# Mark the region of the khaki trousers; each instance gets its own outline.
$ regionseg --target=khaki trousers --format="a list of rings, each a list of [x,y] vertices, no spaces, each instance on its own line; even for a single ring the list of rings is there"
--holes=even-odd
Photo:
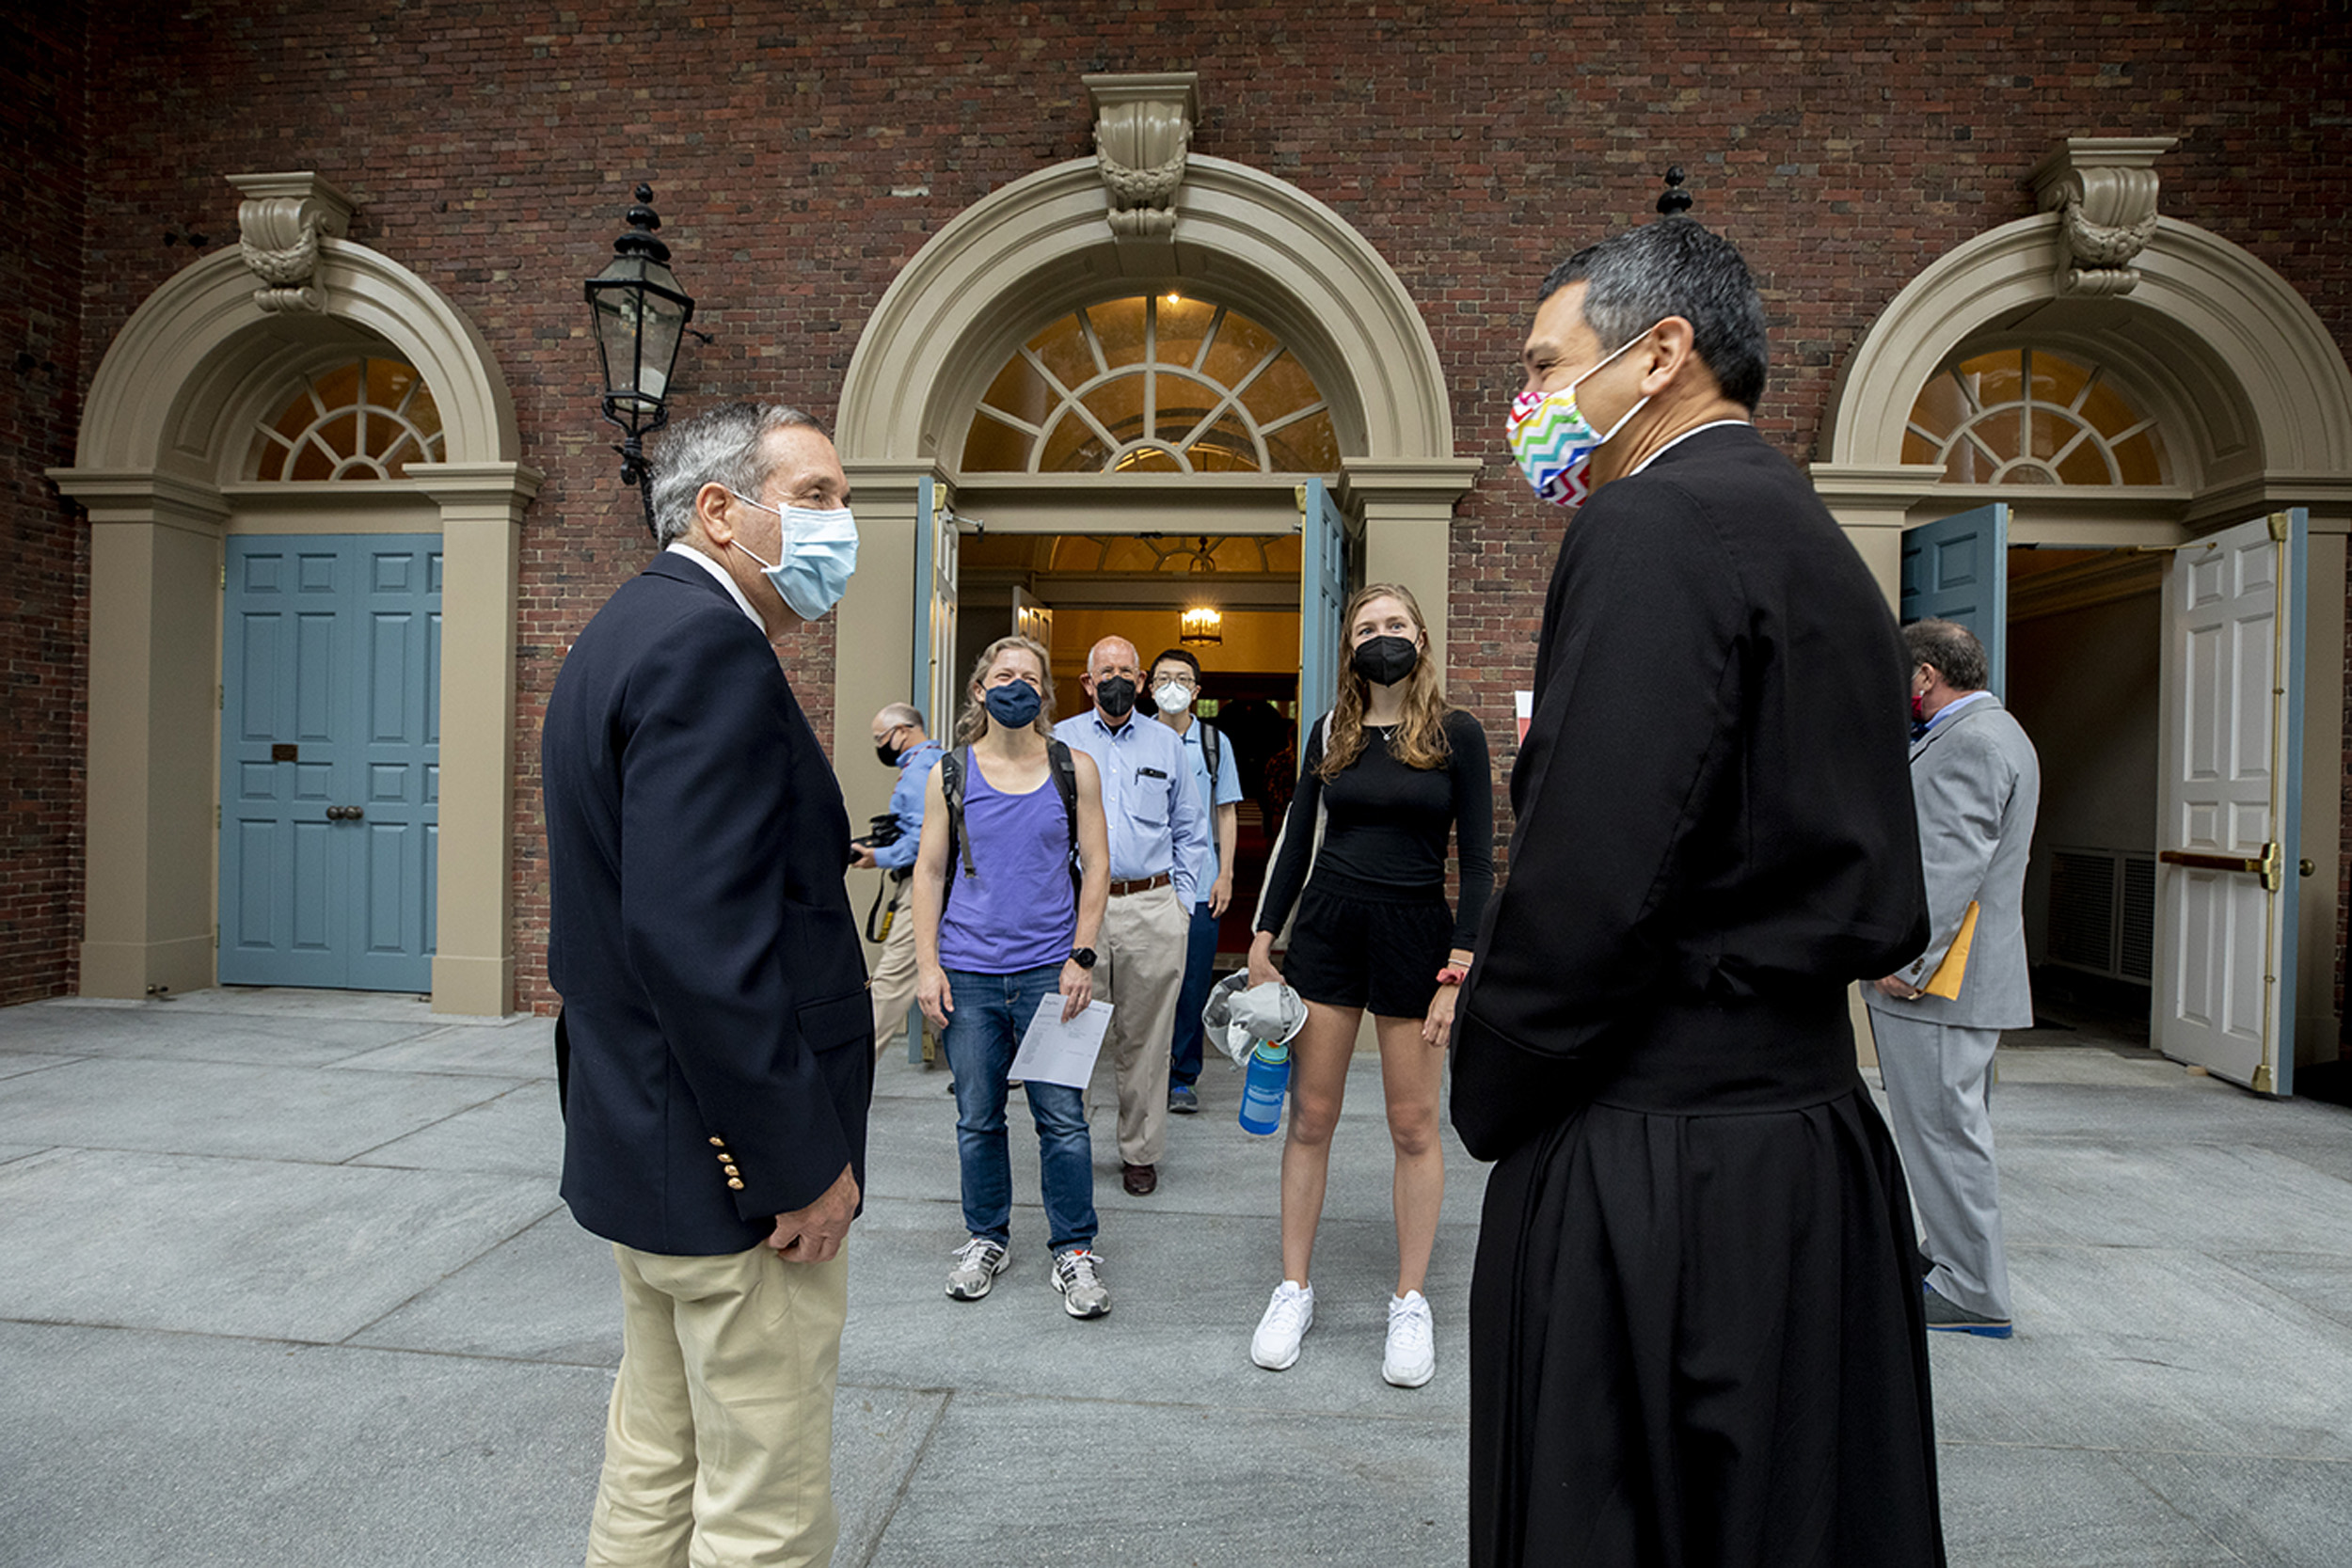
[[[901,902],[895,913],[872,972],[870,984],[877,1060],[903,1030],[917,986],[917,958],[912,884],[901,890]]]
[[[1170,1037],[1186,959],[1189,915],[1170,885],[1109,899],[1094,976],[1096,998],[1109,1002],[1114,1009],[1102,1056],[1115,1073],[1118,1102],[1118,1144],[1124,1164],[1156,1165],[1165,1152]]]
[[[837,1532],[831,1485],[832,1418],[847,1293],[846,1256],[823,1264],[787,1263],[763,1244],[738,1255],[671,1258],[614,1244],[624,1301],[624,1353],[610,1407],[605,1458],[586,1560],[589,1568],[803,1568],[830,1562]]]

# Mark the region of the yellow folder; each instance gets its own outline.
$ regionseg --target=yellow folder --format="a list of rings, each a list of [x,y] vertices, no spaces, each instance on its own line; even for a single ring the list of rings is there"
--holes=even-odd
[[[1979,913],[1979,905],[1972,900],[1966,908],[1960,929],[1933,974],[1922,989],[1923,992],[1955,1000],[1960,993]]]

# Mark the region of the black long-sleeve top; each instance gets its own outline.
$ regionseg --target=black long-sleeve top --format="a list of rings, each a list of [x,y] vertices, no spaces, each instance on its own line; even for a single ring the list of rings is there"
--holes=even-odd
[[[1442,720],[1450,758],[1441,768],[1416,768],[1395,759],[1389,750],[1390,730],[1367,725],[1365,746],[1355,760],[1328,784],[1320,775],[1325,723],[1314,723],[1306,743],[1301,775],[1254,923],[1260,931],[1279,931],[1308,878],[1310,863],[1363,882],[1443,895],[1448,834],[1456,839],[1461,892],[1453,945],[1471,949],[1493,883],[1493,789],[1486,736],[1473,715],[1452,709]],[[1328,814],[1319,852],[1311,845],[1317,807]]]

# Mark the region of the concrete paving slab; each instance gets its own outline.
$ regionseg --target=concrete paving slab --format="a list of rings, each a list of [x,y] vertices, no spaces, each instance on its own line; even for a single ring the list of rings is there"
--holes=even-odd
[[[336,1163],[500,1096],[517,1085],[509,1080],[410,1074],[390,1085],[385,1075],[220,1063],[91,1058],[16,1080],[0,1101],[0,1140],[87,1148]]]
[[[2344,1249],[2329,1255],[2312,1252],[2272,1253],[2222,1253],[2218,1260],[2290,1298],[2314,1313],[2352,1329],[2352,1238],[2343,1238]]]
[[[0,1165],[1,1317],[331,1342],[376,1320],[546,1214],[553,1203],[552,1182],[499,1176],[386,1170],[162,1155],[129,1158],[102,1150]]]
[[[2352,1187],[2264,1146],[2156,1142],[2111,1135],[2022,1141],[2004,1132],[1996,1114],[1995,1132],[2005,1227],[2011,1240],[2118,1246],[2163,1246],[2222,1250],[2304,1250],[2333,1238],[2340,1249],[2352,1253]]]
[[[2122,1465],[2178,1512],[2195,1520],[2234,1555],[2228,1560],[2289,1568],[2341,1568],[2352,1555],[2352,1465],[2267,1458],[2253,1460],[2197,1454],[2127,1452],[2118,1457]]]
[[[838,1568],[860,1568],[872,1561],[911,1484],[915,1465],[932,1441],[950,1395],[946,1390],[914,1392],[891,1388],[840,1385],[836,1392],[834,1441],[834,1493],[841,1529],[832,1562]]]
[[[6,1164],[31,1157],[43,1151],[42,1146],[24,1146],[0,1145],[0,1164]]]
[[[56,1068],[82,1059],[72,1055],[25,1053],[0,1053],[0,1080]]]
[[[72,1007],[54,1002],[0,1010],[0,1045],[11,1050],[80,1056],[130,1057],[320,1067],[428,1032],[431,1025],[405,1022],[205,1012],[160,1006],[131,1012]]]
[[[494,1246],[350,1337],[347,1343],[453,1354],[550,1361],[614,1368],[621,1356],[621,1300],[611,1244],[580,1229],[565,1208],[561,1208]]]
[[[1458,1565],[1467,1526],[1467,1431],[1454,1420],[1343,1418],[1213,1408],[1152,1413],[1119,1402],[958,1393],[950,1402],[872,1562],[874,1568],[932,1568],[947,1562],[1017,1563],[1043,1568],[1091,1568],[1095,1565],[1305,1564]]]
[[[2005,1043],[1995,1056],[1996,1085],[2035,1084],[2137,1088],[2172,1086],[2184,1072],[2181,1065],[2152,1054],[2118,1054],[2109,1051],[2086,1049],[2017,1048]]]
[[[2138,1481],[2117,1454],[2063,1448],[1997,1446],[1940,1441],[1938,1465],[1947,1555],[1951,1568],[2245,1568],[2251,1560],[2232,1553],[2197,1518],[2184,1514]]]
[[[205,989],[126,1005],[132,1007],[238,1014],[259,1017],[310,1018],[414,1022],[421,1029],[471,1022],[464,1018],[433,1013],[428,998],[412,993],[310,989],[230,986]],[[126,1004],[72,999],[72,1005],[119,1006]],[[494,1018],[480,1021],[490,1025],[504,1022]]]
[[[2018,1329],[2008,1342],[1945,1334],[1931,1337],[1939,1433],[2068,1446],[2352,1459],[2352,1334],[2277,1291],[2201,1253],[2160,1248],[2012,1246],[2010,1252]],[[2260,1347],[2291,1347],[2293,1354],[2265,1354]]]
[[[597,1370],[75,1327],[0,1323],[0,1385],[9,1388],[8,1482],[0,1493],[0,1560],[22,1565],[103,1562],[120,1568],[309,1568],[323,1562],[396,1564],[408,1568],[575,1568],[580,1561],[600,1454],[608,1375]]]
[[[520,1018],[497,1024],[446,1026],[341,1060],[337,1066],[353,1069],[468,1074],[554,1081],[553,1020]]]
[[[429,1169],[514,1172],[543,1180],[562,1169],[564,1128],[552,1082],[530,1082],[437,1122],[352,1157],[349,1164]]]

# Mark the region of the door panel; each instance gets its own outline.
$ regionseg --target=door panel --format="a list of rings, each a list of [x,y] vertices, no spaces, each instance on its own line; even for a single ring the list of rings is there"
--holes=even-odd
[[[1968,627],[1983,644],[1988,659],[1989,689],[2006,701],[2007,558],[2008,506],[1995,503],[1906,530],[1903,535],[1899,587],[1899,618],[1906,624],[1927,618],[1945,619]]]
[[[2158,1050],[2261,1091],[2291,1092],[2293,1010],[2287,1000],[2296,952],[2294,881],[2299,773],[2300,638],[2296,599],[2307,525],[2300,512],[2241,524],[2176,552],[2166,580],[2166,630],[2154,1033]]]
[[[1345,517],[1323,480],[1311,479],[1299,487],[1302,539],[1301,674],[1298,700],[1299,745],[1303,755],[1306,728],[1335,704],[1341,622],[1349,590]]]
[[[221,941],[217,973],[223,983],[424,990],[430,988],[430,859],[437,802],[430,779],[437,763],[438,538],[430,535],[267,537],[238,535],[228,541],[222,724]]]

